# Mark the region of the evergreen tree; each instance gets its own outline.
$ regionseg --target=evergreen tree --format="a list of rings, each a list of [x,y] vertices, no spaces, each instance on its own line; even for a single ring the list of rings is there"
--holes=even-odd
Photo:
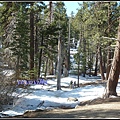
[[[111,95],[117,96],[116,88],[118,83],[119,75],[120,71],[120,67],[117,66],[120,66],[120,16],[119,18],[119,22],[118,31],[118,35],[116,43],[116,47],[114,53],[114,55],[111,67],[110,72],[107,83],[105,97],[109,97]]]
[[[10,44],[10,49],[12,50],[13,54],[13,56],[15,56],[17,60],[16,61],[16,78],[20,78],[20,77],[22,78],[26,76],[25,74],[27,74],[28,68],[28,61],[29,45],[29,29],[28,14],[26,8],[26,4],[24,3],[19,3],[19,11],[17,12],[15,18],[16,16],[16,21],[14,31],[12,40],[13,40]]]
[[[63,59],[62,55],[63,57],[63,52],[61,52],[65,50],[63,49],[62,45],[63,47],[65,42],[66,38],[65,40],[67,29],[67,22],[66,9],[64,7],[64,3],[62,2],[57,2],[56,5],[54,15],[54,22],[57,24],[58,30],[57,34],[58,32],[58,55],[57,70],[57,90],[61,89],[60,82],[61,77],[61,73],[62,67],[61,68]]]

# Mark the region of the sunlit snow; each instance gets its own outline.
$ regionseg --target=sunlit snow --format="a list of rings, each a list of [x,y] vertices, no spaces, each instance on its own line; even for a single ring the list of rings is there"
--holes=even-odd
[[[62,86],[61,90],[57,90],[57,79],[48,79],[47,82],[49,84],[43,85],[38,84],[34,85],[31,85],[29,90],[27,90],[20,88],[16,91],[17,92],[12,94],[18,96],[19,94],[19,99],[17,99],[11,107],[10,105],[8,110],[7,108],[0,113],[1,117],[10,116],[21,115],[25,113],[25,111],[32,110],[34,111],[38,109],[44,110],[47,109],[53,109],[58,108],[63,106],[66,107],[74,108],[78,105],[79,105],[81,101],[87,100],[91,100],[98,97],[102,97],[102,96],[106,87],[101,84],[99,85],[89,85],[82,87],[80,85],[79,89],[78,87],[71,89],[69,86],[71,80],[76,82],[77,84],[77,76],[74,76],[70,75],[69,77],[65,77],[61,78],[61,86]],[[90,82],[98,80],[102,80],[94,77],[89,78],[88,76],[84,77],[80,76],[79,83],[83,83]],[[70,97],[79,99],[77,100],[79,101],[68,101],[69,96]],[[120,91],[120,90],[117,86],[117,91]],[[119,87],[119,84],[118,85]]]

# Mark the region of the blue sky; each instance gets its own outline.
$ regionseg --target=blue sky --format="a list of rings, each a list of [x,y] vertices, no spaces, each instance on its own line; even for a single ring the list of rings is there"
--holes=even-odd
[[[78,3],[84,2],[82,1],[62,1],[65,3],[65,7],[67,10],[67,15],[70,16],[72,11],[73,11],[74,15],[76,14],[78,10],[76,9],[81,7],[79,5]],[[47,4],[48,4],[49,1],[44,1],[46,5]],[[57,1],[52,1],[55,2]]]
[[[78,10],[76,9],[81,7],[79,5],[78,3],[81,3],[83,1],[63,1],[65,4],[67,11],[67,15],[70,16],[72,11],[73,11],[74,15],[76,14]]]

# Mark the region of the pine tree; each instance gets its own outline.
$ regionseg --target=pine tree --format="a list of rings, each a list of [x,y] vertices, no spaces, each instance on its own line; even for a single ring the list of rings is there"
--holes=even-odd
[[[15,18],[16,16],[16,21],[14,31],[12,40],[13,40],[10,44],[10,49],[12,50],[13,54],[13,56],[15,56],[17,60],[16,61],[16,78],[20,78],[20,77],[22,78],[26,76],[27,75],[25,75],[28,70],[28,61],[29,45],[29,29],[28,14],[26,11],[26,4],[24,3],[19,3],[19,11],[17,12]]]
[[[109,97],[111,95],[117,96],[116,88],[118,83],[119,75],[120,71],[120,67],[117,66],[120,66],[120,16],[119,18],[119,22],[118,31],[118,35],[116,43],[116,49],[115,47],[114,55],[110,71],[107,83],[105,97]]]
[[[0,75],[1,81],[0,87],[0,91],[3,91],[0,94],[0,103],[3,104],[9,104],[9,102],[12,102],[11,96],[16,87],[15,83],[14,85],[15,79],[14,75],[7,77],[7,73],[5,73],[5,71],[10,69],[14,70],[14,62],[16,61],[12,61],[16,59],[12,57],[12,51],[10,50],[10,46],[9,46],[12,40],[12,37],[15,25],[14,26],[15,20],[14,14],[17,10],[17,7],[16,7],[14,2],[3,2],[2,4],[1,2],[0,11],[0,21],[1,25],[0,30],[0,41],[2,45],[2,48],[0,48],[0,52],[1,56],[2,59],[0,60],[1,64],[1,70],[2,74]]]
[[[65,41],[66,34],[67,28],[67,22],[66,9],[64,7],[64,3],[62,2],[57,2],[56,5],[54,15],[54,22],[57,24],[58,30],[57,34],[58,32],[57,38],[58,36],[58,54],[57,69],[57,90],[61,89],[60,81],[61,79],[61,74],[62,66],[61,68],[63,59],[62,55],[63,57],[63,52],[61,52],[65,50],[63,48]]]

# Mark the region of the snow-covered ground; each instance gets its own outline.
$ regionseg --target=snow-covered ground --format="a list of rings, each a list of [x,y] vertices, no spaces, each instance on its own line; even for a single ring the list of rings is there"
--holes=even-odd
[[[3,107],[5,108],[0,114],[1,117],[11,116],[20,115],[24,114],[26,111],[30,110],[34,111],[38,109],[44,110],[47,109],[53,109],[58,108],[63,106],[65,107],[69,107],[74,108],[82,101],[87,100],[91,100],[98,97],[102,97],[103,93],[104,93],[105,87],[102,85],[88,85],[84,87],[75,88],[71,89],[69,86],[71,79],[74,83],[75,80],[77,84],[77,76],[72,76],[61,78],[61,84],[62,88],[61,90],[57,90],[57,79],[51,78],[53,79],[48,79],[47,82],[49,84],[42,85],[38,84],[34,85],[31,85],[29,90],[24,89],[20,88],[14,93],[12,94],[16,96],[18,95],[19,97],[20,98],[15,101],[14,105],[9,105],[9,109],[8,110],[8,106]],[[101,80],[93,77],[89,78],[88,76],[84,78],[85,77],[80,76],[80,78],[79,82],[81,83],[90,82],[92,81]],[[68,101],[69,96],[70,97],[79,99],[77,100],[79,101]],[[120,91],[120,88],[118,87],[117,86],[117,91]],[[120,86],[120,85],[118,82],[118,86]]]

